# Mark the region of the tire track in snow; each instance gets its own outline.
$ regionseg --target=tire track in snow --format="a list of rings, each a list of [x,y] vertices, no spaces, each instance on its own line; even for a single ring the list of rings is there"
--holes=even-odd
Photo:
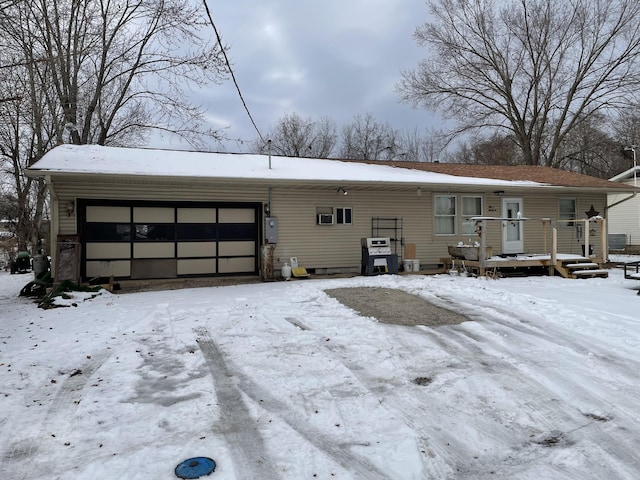
[[[581,342],[575,344],[565,337],[557,343],[555,337],[543,331],[513,321],[513,314],[509,311],[511,322],[501,321],[486,313],[481,323],[488,331],[499,332],[500,342],[492,341],[490,336],[479,336],[467,330],[466,326],[446,327],[431,331],[421,330],[424,334],[435,337],[436,342],[454,357],[467,363],[474,362],[487,372],[499,374],[495,379],[497,388],[514,391],[516,397],[532,399],[521,404],[522,410],[545,431],[560,431],[568,442],[591,443],[593,449],[605,452],[622,471],[629,467],[634,471],[640,471],[640,459],[637,455],[640,442],[621,443],[614,434],[631,426],[639,427],[634,406],[609,405],[607,398],[588,386],[588,382],[582,378],[566,378],[560,369],[547,366],[542,371],[534,370],[536,364],[529,365],[518,361],[520,351],[532,343],[538,345],[540,340],[574,351],[589,351],[591,346]],[[598,406],[591,409],[567,402],[561,399],[564,390],[569,390],[572,398],[577,398],[588,404],[597,404],[612,408],[618,413],[614,419],[603,416]],[[611,465],[602,465],[604,478],[608,478],[612,472],[607,470]],[[516,456],[523,458],[528,457],[526,450]],[[552,361],[554,359],[542,358],[541,363]]]
[[[261,387],[242,374],[238,368],[230,367],[205,327],[194,329],[198,336],[197,341],[211,369],[215,382],[223,421],[229,415],[231,425],[225,425],[225,438],[229,438],[229,433],[234,427],[245,431],[231,438],[231,452],[240,452],[240,458],[235,459],[234,464],[247,461],[245,457],[267,458],[267,452],[256,428],[247,429],[246,425],[251,425],[249,410],[244,406],[241,391],[262,408],[270,412],[284,422],[304,439],[352,474],[352,479],[367,480],[382,480],[391,478],[365,459],[351,452],[342,445],[336,444],[334,440],[311,427],[306,420],[292,412],[289,406],[279,400],[270,392]],[[238,478],[249,478],[274,479],[278,478],[272,466],[271,473],[264,472],[264,464],[252,474],[247,472]],[[260,447],[257,452],[253,444],[256,438],[260,439]],[[239,379],[237,386],[229,380],[233,375]],[[248,446],[249,452],[244,451]]]
[[[502,395],[510,396],[521,402],[522,410],[530,419],[523,424],[510,418],[503,418],[506,412],[494,411],[486,403],[491,397],[476,402],[480,409],[477,414],[488,419],[476,418],[472,425],[495,444],[504,446],[499,453],[489,453],[478,458],[472,458],[465,443],[442,430],[428,420],[431,416],[428,396],[395,395],[393,391],[384,391],[384,405],[397,411],[416,432],[433,432],[432,437],[438,439],[436,444],[427,436],[422,437],[424,449],[435,459],[424,468],[432,478],[485,478],[493,478],[501,465],[508,470],[504,473],[509,476],[516,472],[526,470],[528,465],[537,468],[544,459],[555,454],[554,450],[541,445],[538,441],[559,432],[567,447],[579,442],[575,449],[583,452],[585,443],[590,443],[594,453],[605,453],[614,461],[599,467],[604,479],[629,468],[635,471],[639,461],[635,456],[636,446],[620,446],[615,433],[620,427],[589,411],[580,410],[576,406],[557,400],[556,392],[540,378],[523,368],[518,361],[518,344],[512,348],[504,348],[502,340],[494,342],[488,337],[474,333],[463,325],[455,327],[441,327],[421,332],[428,335],[446,352],[469,367],[469,373],[484,372],[497,388],[505,391]],[[345,353],[327,346],[365,387],[374,392],[379,391],[381,382]],[[581,478],[582,473],[556,465],[548,466],[549,470],[566,478]],[[456,416],[456,409],[441,405],[440,415]],[[309,330],[297,319],[285,318],[292,325]],[[578,397],[589,398],[589,391],[579,385]],[[537,341],[536,331],[532,329],[521,332]],[[561,371],[551,384],[563,385]],[[445,308],[452,308],[453,302],[441,302]],[[503,327],[509,329],[512,325],[508,323]]]
[[[39,454],[45,439],[55,438],[59,442],[64,442],[64,435],[69,433],[73,424],[73,418],[82,399],[82,391],[93,375],[111,356],[110,352],[104,351],[93,355],[91,359],[69,375],[63,382],[47,410],[44,420],[36,437],[19,439],[12,442],[7,451],[2,457],[3,462],[12,463],[15,467],[13,471],[16,476],[10,477],[8,472],[3,474],[3,480],[16,479],[28,479],[34,476],[34,469],[39,467],[43,473],[62,472],[67,468],[58,461],[53,464],[41,461],[43,457]],[[75,459],[67,459],[70,467],[75,463]]]
[[[234,470],[238,474],[238,478],[276,480],[278,476],[272,463],[269,459],[268,453],[261,435],[246,406],[240,390],[234,383],[232,379],[234,375],[229,369],[220,351],[205,327],[199,327],[194,330],[198,337],[196,341],[208,365],[215,384],[215,390],[220,410],[220,421],[225,440],[229,442],[229,452],[233,459]]]

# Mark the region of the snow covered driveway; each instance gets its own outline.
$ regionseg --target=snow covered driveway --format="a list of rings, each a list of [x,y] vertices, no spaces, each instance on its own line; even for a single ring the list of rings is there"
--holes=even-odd
[[[190,457],[209,456],[218,463],[212,479],[549,479],[636,479],[640,474],[640,381],[640,299],[631,288],[640,286],[614,271],[608,279],[571,280],[544,277],[492,280],[443,276],[390,276],[300,281],[114,295],[105,293],[89,300],[84,293],[69,301],[77,306],[44,311],[16,295],[29,276],[0,274],[0,472],[2,479],[172,479],[174,466]],[[467,316],[471,321],[438,327],[393,325],[360,315],[327,294],[324,290],[355,287],[391,288],[414,294]]]

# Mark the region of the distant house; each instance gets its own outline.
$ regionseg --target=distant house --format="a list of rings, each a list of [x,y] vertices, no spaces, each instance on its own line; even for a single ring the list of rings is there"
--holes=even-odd
[[[626,247],[632,247],[638,251],[640,248],[640,196],[636,196],[632,194],[633,198],[629,198],[629,193],[611,193],[608,199],[609,205],[612,205],[609,214],[609,233],[613,236],[618,236]],[[635,166],[610,179],[610,181],[629,186],[640,186],[640,167]]]
[[[563,251],[579,253],[585,232],[570,220],[596,214],[607,217],[607,195],[615,191],[627,196],[635,190],[628,185],[543,167],[519,166],[514,167],[400,162],[368,162],[144,149],[60,145],[27,170],[29,175],[45,177],[50,189],[52,210],[51,237],[54,269],[73,259],[81,279],[113,275],[120,279],[163,278],[260,274],[265,244],[271,245],[275,272],[293,257],[311,273],[360,272],[362,257],[361,238],[390,237],[393,250],[402,259],[409,244],[421,266],[438,265],[451,245],[479,240],[473,217],[517,218],[526,217],[533,221],[494,221],[483,235],[495,254],[540,253],[547,249],[549,233],[538,220],[558,222],[558,245]],[[591,244],[606,257],[606,245],[601,245],[595,234]]]

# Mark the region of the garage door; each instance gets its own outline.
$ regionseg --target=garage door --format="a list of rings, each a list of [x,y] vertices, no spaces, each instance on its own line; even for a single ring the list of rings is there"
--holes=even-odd
[[[243,274],[258,274],[259,224],[260,204],[138,204],[133,205],[113,204],[100,204],[78,201],[81,207],[80,228],[81,241],[83,245],[83,278],[114,276],[118,278],[142,279]]]

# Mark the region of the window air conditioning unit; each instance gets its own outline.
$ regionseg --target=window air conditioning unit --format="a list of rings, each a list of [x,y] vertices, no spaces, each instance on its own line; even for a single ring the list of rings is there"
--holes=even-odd
[[[330,225],[334,223],[334,215],[332,214],[318,214],[317,219],[317,224],[324,225]]]

